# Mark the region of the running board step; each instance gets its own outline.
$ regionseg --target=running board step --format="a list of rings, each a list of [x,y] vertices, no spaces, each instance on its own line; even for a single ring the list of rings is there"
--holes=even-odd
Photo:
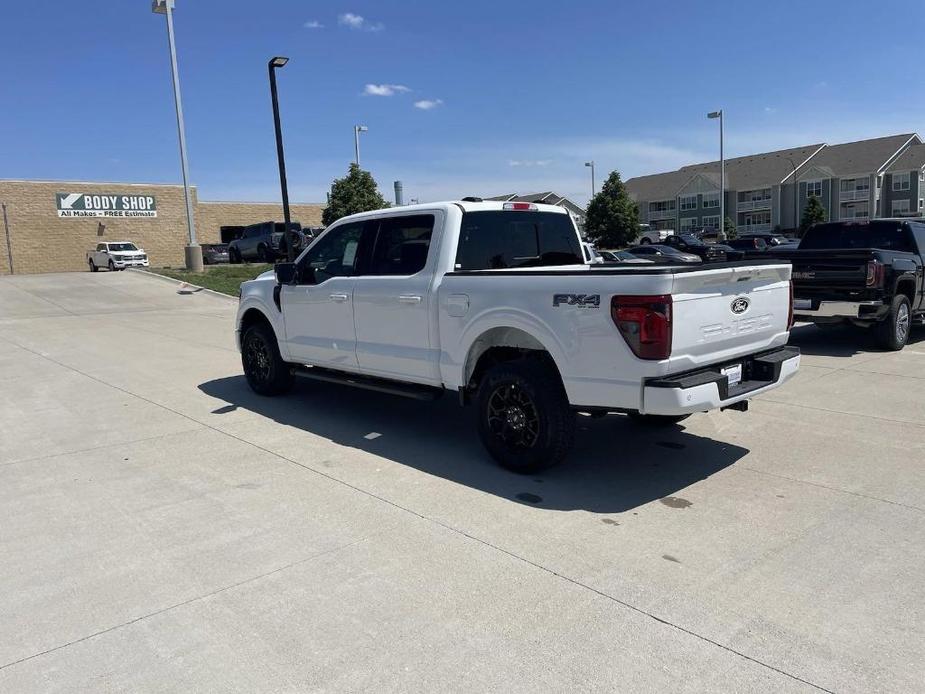
[[[430,386],[406,383],[392,380],[360,375],[319,367],[296,366],[293,371],[296,376],[319,381],[341,384],[363,389],[427,401],[432,401],[441,397],[444,393],[444,389]]]

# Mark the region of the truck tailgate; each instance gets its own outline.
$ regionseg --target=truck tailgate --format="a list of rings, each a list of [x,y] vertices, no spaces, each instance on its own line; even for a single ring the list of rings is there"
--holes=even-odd
[[[787,343],[790,306],[790,264],[774,264],[711,269],[675,275],[672,288],[673,306],[673,329],[670,368],[674,373],[730,359]]]

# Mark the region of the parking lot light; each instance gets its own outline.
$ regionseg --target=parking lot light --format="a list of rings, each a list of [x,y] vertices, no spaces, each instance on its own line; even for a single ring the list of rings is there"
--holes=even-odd
[[[590,167],[591,171],[591,197],[593,198],[596,193],[595,176],[595,162],[593,160],[585,162],[585,167]]]
[[[294,251],[293,234],[290,229],[291,219],[284,155],[278,99],[276,76],[276,70],[288,64],[289,58],[281,56],[275,56],[268,61],[268,68],[277,152],[284,221],[284,238],[286,239],[287,259],[290,263],[294,258]]]
[[[182,175],[185,199],[188,228],[188,244],[185,249],[186,268],[194,272],[202,272],[203,268],[202,252],[201,247],[197,244],[194,221],[194,217],[189,179],[184,122],[178,73],[172,14],[174,7],[174,0],[152,0],[152,12],[165,15],[166,19],[177,123]]]
[[[358,169],[360,165],[359,132],[368,132],[368,127],[364,125],[354,125],[355,143],[355,161]]]
[[[720,137],[720,157],[721,171],[720,194],[720,230],[725,237],[725,174],[724,148],[724,125],[723,121],[724,113],[722,109],[708,113],[707,116],[710,119],[719,119]]]

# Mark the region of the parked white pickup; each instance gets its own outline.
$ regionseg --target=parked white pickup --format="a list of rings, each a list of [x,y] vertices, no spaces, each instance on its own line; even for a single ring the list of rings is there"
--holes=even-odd
[[[88,251],[86,255],[89,268],[93,273],[102,267],[107,268],[112,271],[125,269],[127,267],[149,267],[148,257],[144,250],[136,247],[134,243],[123,241],[119,242],[99,242],[95,250]]]
[[[242,285],[236,335],[247,381],[259,395],[284,393],[296,375],[425,398],[451,391],[477,404],[480,438],[499,463],[518,471],[534,471],[559,461],[566,455],[574,437],[574,412],[622,412],[651,422],[675,423],[690,414],[728,406],[745,409],[745,399],[780,385],[797,372],[800,351],[786,346],[792,316],[789,263],[754,261],[683,266],[654,264],[598,265],[584,262],[578,232],[564,209],[527,203],[449,202],[401,207],[343,218],[328,228],[297,259]]]

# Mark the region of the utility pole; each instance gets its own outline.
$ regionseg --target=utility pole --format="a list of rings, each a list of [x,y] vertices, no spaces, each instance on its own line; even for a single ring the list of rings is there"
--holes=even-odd
[[[291,263],[294,259],[294,234],[291,230],[291,219],[282,135],[278,100],[276,76],[276,69],[285,66],[289,59],[281,56],[277,56],[270,59],[268,67],[277,151],[284,220],[284,237],[286,241],[287,259]]]
[[[2,213],[5,230],[9,267],[11,276],[14,273],[13,256],[12,252],[9,226],[7,212],[7,207],[4,202],[0,207],[2,207]]]
[[[720,138],[720,162],[721,166],[720,203],[720,228],[725,236],[725,221],[726,217],[725,212],[725,171],[724,148],[724,113],[721,108],[720,110],[709,113],[707,118],[714,119],[719,118]]]

